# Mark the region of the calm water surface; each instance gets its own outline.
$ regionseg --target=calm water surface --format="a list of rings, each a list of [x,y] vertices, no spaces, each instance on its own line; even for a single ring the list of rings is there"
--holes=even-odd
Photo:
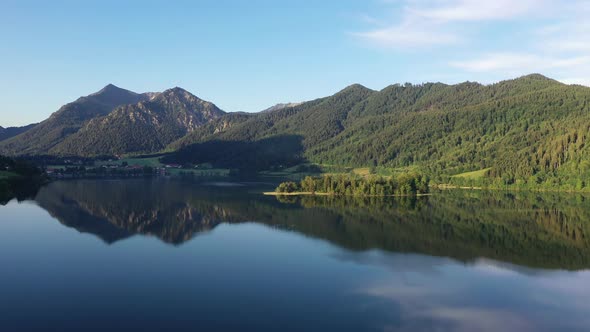
[[[157,180],[96,181],[87,180],[55,182],[42,189],[33,201],[11,201],[0,209],[0,331],[160,331],[228,331],[232,330],[323,331],[590,331],[590,201],[585,196],[458,192],[447,192],[419,199],[338,199],[325,197],[281,200],[256,194],[262,190],[252,185],[197,184],[165,179]]]

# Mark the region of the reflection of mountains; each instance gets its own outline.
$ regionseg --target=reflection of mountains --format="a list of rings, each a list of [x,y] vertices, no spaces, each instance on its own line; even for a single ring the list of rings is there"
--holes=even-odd
[[[41,187],[45,181],[36,177],[31,178],[25,177],[20,177],[6,181],[0,181],[0,206],[8,204],[11,200],[15,199],[18,201],[30,200],[34,198]]]
[[[106,242],[111,243],[136,234],[153,235],[169,243],[179,244],[191,239],[197,233],[208,231],[223,221],[232,221],[231,217],[224,207],[211,201],[206,204],[191,205],[189,201],[193,192],[190,187],[179,182],[173,182],[142,180],[130,181],[65,181],[53,183],[41,190],[36,199],[37,203],[63,224],[83,232],[95,234]]]
[[[137,234],[152,235],[170,243],[181,244],[201,232],[208,231],[223,222],[234,223],[252,221],[322,239],[353,250],[379,249],[400,252],[411,252],[450,257],[464,261],[470,261],[482,257],[533,267],[578,269],[590,267],[590,245],[588,237],[590,229],[590,209],[585,208],[586,198],[582,196],[536,195],[512,195],[501,193],[448,192],[417,200],[351,199],[320,197],[307,197],[280,202],[274,198],[246,194],[245,189],[201,187],[177,181],[128,180],[124,181],[86,181],[56,182],[42,189],[37,198],[38,204],[67,226],[96,235],[109,243]]]

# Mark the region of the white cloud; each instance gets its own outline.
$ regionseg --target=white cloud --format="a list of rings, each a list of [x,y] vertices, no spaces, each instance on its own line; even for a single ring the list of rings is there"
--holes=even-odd
[[[394,23],[382,24],[372,16],[364,15],[364,21],[375,27],[366,31],[355,33],[355,36],[371,44],[386,48],[402,49],[452,45],[464,40],[469,29],[461,25],[467,23],[473,24],[486,20],[502,20],[511,19],[537,12],[541,12],[549,7],[549,0],[496,0],[492,1],[472,0],[401,0],[397,1],[381,1],[387,7],[393,7],[392,11],[396,12]]]
[[[545,54],[521,53],[496,53],[492,54],[486,54],[474,59],[459,61],[451,61],[449,64],[453,67],[472,73],[500,75],[505,78],[519,76],[532,73],[541,73],[552,77],[566,84],[576,84],[590,86],[590,55],[581,54],[571,55],[562,55],[558,56]]]
[[[479,72],[502,71],[510,73],[517,72],[523,72],[527,73],[536,72],[542,72],[549,69],[574,69],[579,66],[590,65],[590,56],[561,57],[557,57],[527,53],[494,53],[485,55],[475,59],[463,61],[454,61],[450,62],[451,66],[473,72]]]
[[[523,70],[524,67],[532,68],[536,67],[536,63],[540,63],[540,59],[537,56],[528,54],[497,53],[498,54],[491,54],[475,59],[463,61],[454,61],[450,62],[451,66],[461,69],[474,72],[482,72],[504,70],[504,71]],[[532,69],[524,69],[526,72]]]
[[[538,47],[554,53],[561,52],[590,52],[590,44],[588,41],[588,37],[590,34],[590,22],[587,21],[586,16],[590,11],[585,12],[581,9],[578,13],[585,13],[582,18],[575,18],[566,20],[563,22],[556,24],[545,26],[539,29],[535,36],[538,40]]]
[[[542,8],[545,1],[541,0],[491,0],[487,1],[483,0],[448,0],[446,1],[439,1],[435,3],[442,3],[442,6],[435,6],[431,3],[429,8],[421,7],[414,8],[409,6],[408,11],[416,15],[435,20],[446,21],[468,21],[499,20],[508,19],[520,16]]]
[[[575,84],[590,85],[590,44],[587,39],[590,34],[590,24],[586,18],[590,13],[590,1],[570,1],[554,13],[555,18],[549,23],[540,20],[528,33],[529,36],[525,43],[513,45],[518,50],[504,50],[476,55],[470,59],[450,61],[450,66],[472,73],[483,73],[493,75],[518,75],[539,72],[557,79],[567,84]]]
[[[372,281],[363,281],[353,292],[375,299],[374,304],[382,308],[384,303],[390,303],[391,313],[395,320],[395,325],[386,326],[381,330],[431,331],[435,326],[437,331],[534,331],[550,329],[555,330],[582,330],[588,326],[589,322],[586,318],[589,308],[590,286],[587,282],[590,272],[565,272],[553,270],[547,271],[527,268],[485,259],[480,259],[468,267],[460,264],[439,265],[439,273],[435,275],[428,273],[414,273],[419,270],[428,271],[428,269],[414,269],[408,270],[395,264],[389,265],[395,272],[386,278]],[[508,302],[502,304],[496,301],[483,301],[480,295],[482,290],[493,290],[497,288],[499,297],[507,297]],[[570,319],[563,320],[563,312],[568,312]],[[519,296],[512,296],[512,290],[519,290]],[[368,301],[365,310],[371,310],[371,301]],[[422,263],[429,265],[433,263],[426,259]],[[497,285],[506,285],[505,289],[498,288]],[[544,315],[538,316],[539,310],[543,311]]]
[[[583,85],[589,87],[590,87],[590,76],[588,77],[566,77],[558,80],[561,81],[562,83],[569,84],[574,84]]]
[[[374,45],[386,48],[398,48],[402,49],[413,48],[419,48],[431,46],[453,44],[460,41],[460,37],[456,34],[433,27],[431,24],[426,24],[422,22],[415,22],[407,21],[399,25],[389,26],[380,28],[365,32],[355,33],[354,35]]]
[[[439,307],[423,313],[424,318],[451,323],[454,331],[533,331],[537,330],[534,326],[533,322],[519,315],[509,311],[480,308],[466,308]]]
[[[500,74],[513,76],[527,73],[539,72],[555,78],[567,84],[575,84],[590,85],[590,44],[587,39],[590,34],[590,24],[587,19],[590,12],[590,1],[573,1],[573,0],[556,7],[556,3],[544,1],[545,10],[551,9],[555,11],[551,20],[540,20],[534,23],[528,33],[528,44],[517,45],[518,50],[508,48],[476,55],[469,59],[449,61],[450,66],[471,73]]]
[[[441,52],[436,54],[437,61],[448,64],[443,70],[453,69],[456,76],[473,78],[473,74],[487,82],[495,80],[490,78],[507,78],[538,72],[569,84],[590,85],[590,20],[590,0],[440,0],[380,0],[383,6],[392,10],[389,20],[379,19],[364,20],[372,28],[354,34],[359,40],[381,48],[397,50],[414,50],[433,49]],[[506,34],[507,24],[516,29]],[[498,25],[498,33],[493,31]]]

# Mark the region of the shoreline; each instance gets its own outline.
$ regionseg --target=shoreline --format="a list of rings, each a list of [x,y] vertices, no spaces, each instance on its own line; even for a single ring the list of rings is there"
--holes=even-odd
[[[263,192],[262,194],[266,196],[322,196],[345,197],[401,197],[418,197],[431,196],[431,193],[424,194],[420,194],[410,195],[412,194],[404,195],[340,195],[329,193],[315,192],[317,193],[307,192],[293,192],[289,193],[271,192]]]
[[[551,193],[590,194],[590,190],[563,189],[548,189],[544,188],[540,189],[530,188],[520,188],[508,187],[502,188],[492,187],[458,186],[454,185],[443,184],[439,185],[435,185],[431,186],[431,189],[440,190],[442,191],[447,190],[466,190],[489,191],[495,191],[518,192],[541,193]]]

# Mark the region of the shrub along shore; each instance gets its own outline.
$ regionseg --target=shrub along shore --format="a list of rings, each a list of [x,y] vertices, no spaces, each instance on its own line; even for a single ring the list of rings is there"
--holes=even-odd
[[[364,177],[352,175],[326,175],[319,177],[306,176],[300,183],[289,181],[281,183],[275,190],[275,192],[265,194],[284,195],[323,195],[346,196],[411,196],[429,194],[429,180],[426,176],[416,173],[405,173],[397,176],[388,177],[374,176],[370,176]]]

